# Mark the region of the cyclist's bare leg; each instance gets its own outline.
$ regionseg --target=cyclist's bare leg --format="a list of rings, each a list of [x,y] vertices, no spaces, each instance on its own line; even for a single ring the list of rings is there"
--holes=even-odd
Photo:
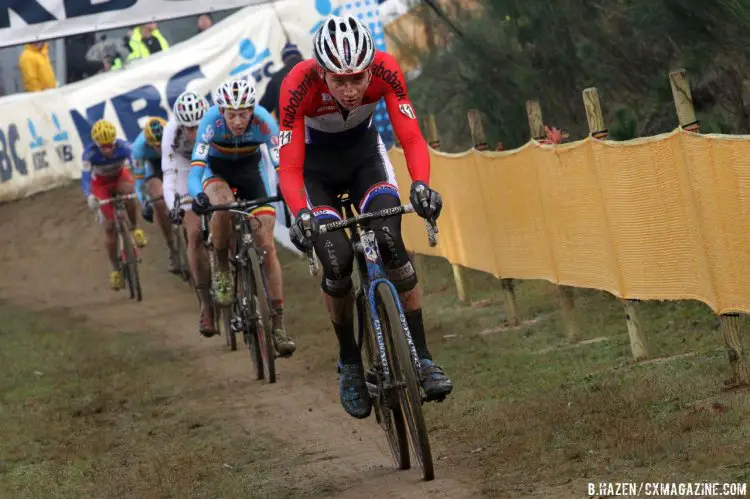
[[[173,234],[171,225],[169,221],[168,213],[168,209],[164,199],[160,199],[152,203],[154,210],[156,222],[160,229],[170,251],[174,251]],[[146,183],[146,188],[150,198],[153,199],[163,197],[162,182],[157,178],[151,178]]]
[[[210,228],[212,236],[212,243],[217,259],[218,269],[223,272],[228,272],[229,268],[228,256],[229,240],[231,233],[231,213],[226,211],[213,212],[210,224]],[[226,182],[219,180],[212,179],[212,181],[205,186],[205,191],[210,200],[211,204],[227,204],[235,201],[234,195]]]
[[[259,223],[251,223],[260,249],[265,252],[264,265],[268,278],[269,294],[272,310],[272,330],[274,345],[279,354],[283,356],[290,356],[296,350],[296,346],[285,330],[283,315],[283,291],[281,266],[278,260],[274,238],[275,215],[260,215],[256,218]]]
[[[315,243],[315,251],[323,267],[322,295],[324,304],[328,312],[339,343],[339,357],[342,363],[351,365],[361,362],[360,352],[355,340],[353,315],[354,311],[354,295],[351,278],[354,256],[347,236],[342,232],[334,232],[321,235]]]
[[[355,340],[354,325],[354,293],[351,289],[342,296],[332,296],[322,289],[323,300],[328,311],[339,343],[339,395],[341,402],[347,413],[354,417],[365,418],[370,414],[371,403],[365,383],[365,378],[360,351]]]
[[[419,356],[423,359],[433,359],[427,346],[426,337],[424,330],[424,324],[422,316],[422,303],[421,294],[417,286],[411,290],[398,292],[402,303],[409,328],[412,333],[412,337]]]
[[[119,265],[117,253],[117,234],[115,222],[114,220],[105,220],[103,224],[105,235],[105,248],[113,270],[119,270]]]
[[[268,278],[270,300],[274,309],[283,309],[283,287],[281,266],[278,259],[274,238],[275,216],[267,215],[262,215],[257,217],[260,224],[259,228],[257,223],[253,223],[254,234],[258,241],[260,247],[265,253],[264,265]],[[283,328],[283,316],[279,314],[274,316],[274,328]]]
[[[137,228],[137,206],[136,199],[130,199],[125,201],[126,210],[130,224],[132,230]],[[117,193],[123,195],[132,194],[135,192],[133,183],[123,180],[118,183],[116,190]]]
[[[191,211],[186,211],[183,219],[183,223],[187,232],[187,242],[188,246],[187,250],[188,262],[191,274],[196,278],[196,286],[201,287],[205,287],[209,285],[210,277],[210,271],[206,249],[203,243],[200,228],[200,219],[196,214]],[[207,292],[205,297],[200,298],[207,302],[210,297]]]
[[[211,305],[210,286],[210,269],[207,252],[203,243],[200,227],[200,219],[196,214],[191,211],[186,211],[183,221],[187,234],[187,248],[188,264],[190,268],[191,275],[195,277],[195,284],[200,298],[201,306],[201,316],[205,318],[207,323],[213,324],[213,309]]]
[[[400,298],[405,312],[409,312],[423,308],[422,307],[421,299],[421,294],[419,288],[415,287],[414,289],[407,291],[399,293]]]
[[[353,329],[354,294],[353,290],[343,297],[341,298],[333,297],[321,289],[321,293],[326,308],[333,323],[342,325],[351,324]],[[350,338],[354,341],[354,335]]]

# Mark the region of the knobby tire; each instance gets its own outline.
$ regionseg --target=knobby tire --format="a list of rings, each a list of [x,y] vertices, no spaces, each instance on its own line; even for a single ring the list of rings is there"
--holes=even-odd
[[[219,307],[221,322],[224,332],[227,344],[232,352],[237,350],[237,343],[236,332],[233,330],[231,322],[234,308],[237,304],[235,299],[235,305],[228,307]],[[232,255],[234,255],[236,250],[236,238],[233,233],[230,237],[229,248],[230,260],[229,265],[230,279],[234,280],[235,297],[236,299],[237,287],[237,271],[234,265]]]
[[[254,367],[256,379],[261,380],[265,378],[263,358],[258,337],[258,327],[256,319],[258,303],[253,293],[250,273],[248,267],[242,265],[238,272],[238,282],[237,311],[242,320],[244,328],[244,340],[248,348],[251,360]]]
[[[125,219],[121,219],[121,236],[125,258],[125,265],[128,284],[130,291],[130,297],[135,299],[140,302],[142,301],[142,294],[139,276],[137,259],[131,234],[131,228],[129,222]]]
[[[414,455],[421,470],[423,481],[429,481],[434,479],[434,470],[428,433],[422,409],[422,399],[417,372],[411,358],[411,353],[400,317],[393,293],[387,284],[378,284],[375,292],[382,327],[389,351],[394,359],[391,368],[395,381],[403,382],[405,386],[398,390],[399,399],[402,412],[407,425]]]
[[[402,411],[396,397],[391,396],[387,398],[382,397],[373,401],[373,405],[378,423],[385,432],[392,455],[397,468],[402,470],[409,469],[411,465],[410,461],[408,437]],[[372,326],[372,320],[367,303],[362,294],[357,297],[358,318],[364,328],[365,372],[376,371],[382,376],[382,368],[378,353],[377,339]],[[386,356],[393,376],[393,366],[397,367],[391,349],[387,349]],[[389,399],[395,402],[389,403]]]
[[[276,368],[275,361],[276,355],[272,335],[272,324],[271,320],[270,307],[265,286],[266,279],[260,265],[259,258],[257,252],[252,248],[248,250],[249,270],[251,274],[251,285],[252,293],[257,301],[256,317],[259,319],[256,321],[257,327],[257,336],[264,363],[265,371],[269,383],[276,383]]]

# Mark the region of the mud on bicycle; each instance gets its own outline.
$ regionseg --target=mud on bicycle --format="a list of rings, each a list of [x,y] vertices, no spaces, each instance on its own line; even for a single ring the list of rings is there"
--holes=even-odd
[[[125,202],[132,199],[137,198],[136,194],[133,193],[129,194],[118,194],[112,197],[99,200],[98,203],[100,207],[104,205],[113,204],[115,215],[114,219],[117,235],[117,243],[118,269],[127,285],[129,290],[130,298],[138,301],[142,301],[142,293],[138,265],[140,261],[140,248],[138,248],[132,235],[131,225],[127,213]]]
[[[364,348],[365,378],[368,392],[372,401],[377,422],[385,432],[395,463],[399,469],[410,469],[409,439],[424,481],[434,480],[434,470],[427,428],[421,406],[427,399],[419,381],[420,360],[416,351],[397,290],[389,279],[379,252],[375,230],[367,226],[369,221],[415,212],[410,204],[354,216],[351,201],[346,197],[341,199],[344,220],[320,225],[320,234],[349,228],[351,232],[350,242],[353,248],[359,281],[355,293],[358,329],[357,343],[360,349]],[[434,220],[425,220],[430,246],[437,245],[437,227]],[[315,275],[320,271],[311,249],[308,258],[311,273]]]
[[[231,308],[220,308],[221,320],[231,349],[236,351],[236,335],[240,332],[249,351],[257,379],[265,379],[270,383],[276,383],[276,359],[277,355],[272,336],[272,311],[268,290],[268,279],[264,265],[265,253],[257,243],[253,225],[261,222],[250,213],[257,207],[283,200],[280,196],[275,196],[248,201],[242,200],[222,205],[211,205],[201,217],[201,225],[202,237],[210,251],[209,257],[212,274],[217,267],[216,257],[212,247],[208,224],[211,212],[226,211],[232,213],[231,232],[229,247],[229,266],[234,285],[234,299]]]

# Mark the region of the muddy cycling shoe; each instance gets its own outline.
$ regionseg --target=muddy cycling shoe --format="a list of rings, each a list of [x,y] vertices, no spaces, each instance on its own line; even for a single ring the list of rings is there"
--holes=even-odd
[[[113,270],[110,275],[110,285],[113,290],[118,291],[124,288],[124,284],[122,275],[119,270]]]
[[[272,335],[275,348],[280,357],[289,357],[296,351],[296,344],[288,335],[284,329],[280,328],[273,329]]]
[[[234,298],[233,282],[228,271],[223,272],[218,270],[213,277],[213,288],[214,300],[217,305],[224,308],[229,307],[233,304]]]
[[[442,369],[429,359],[420,359],[421,366],[419,371],[420,381],[428,400],[442,401],[448,395],[452,392],[453,387],[452,382],[447,376]]]
[[[147,238],[145,233],[141,228],[133,229],[131,233],[136,244],[140,248],[144,248],[147,244]]]
[[[214,324],[213,315],[211,310],[207,308],[201,311],[201,316],[200,316],[198,329],[200,334],[205,337],[208,338],[212,337],[218,334],[218,331],[214,328]]]
[[[366,386],[363,367],[361,363],[355,364],[344,364],[339,362],[338,366],[339,378],[339,388],[341,404],[350,416],[361,419],[367,418],[370,414],[372,407],[371,400]]]
[[[170,273],[177,274],[181,273],[180,259],[178,254],[176,250],[170,250],[168,258],[168,270]]]

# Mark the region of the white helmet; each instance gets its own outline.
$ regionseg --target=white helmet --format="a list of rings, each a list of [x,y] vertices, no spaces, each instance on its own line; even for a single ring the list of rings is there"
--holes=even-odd
[[[371,33],[365,26],[352,16],[341,17],[330,15],[316,33],[313,43],[313,54],[317,62],[324,70],[337,74],[349,74],[363,71],[371,65],[375,55],[375,48]]]
[[[231,80],[220,85],[216,90],[214,96],[214,103],[220,107],[218,108],[235,110],[240,109],[254,109],[257,101],[257,97],[255,85],[243,79]]]
[[[179,125],[190,127],[197,126],[201,120],[209,106],[205,98],[194,92],[190,91],[186,91],[179,95],[174,104],[173,108],[173,112]]]

